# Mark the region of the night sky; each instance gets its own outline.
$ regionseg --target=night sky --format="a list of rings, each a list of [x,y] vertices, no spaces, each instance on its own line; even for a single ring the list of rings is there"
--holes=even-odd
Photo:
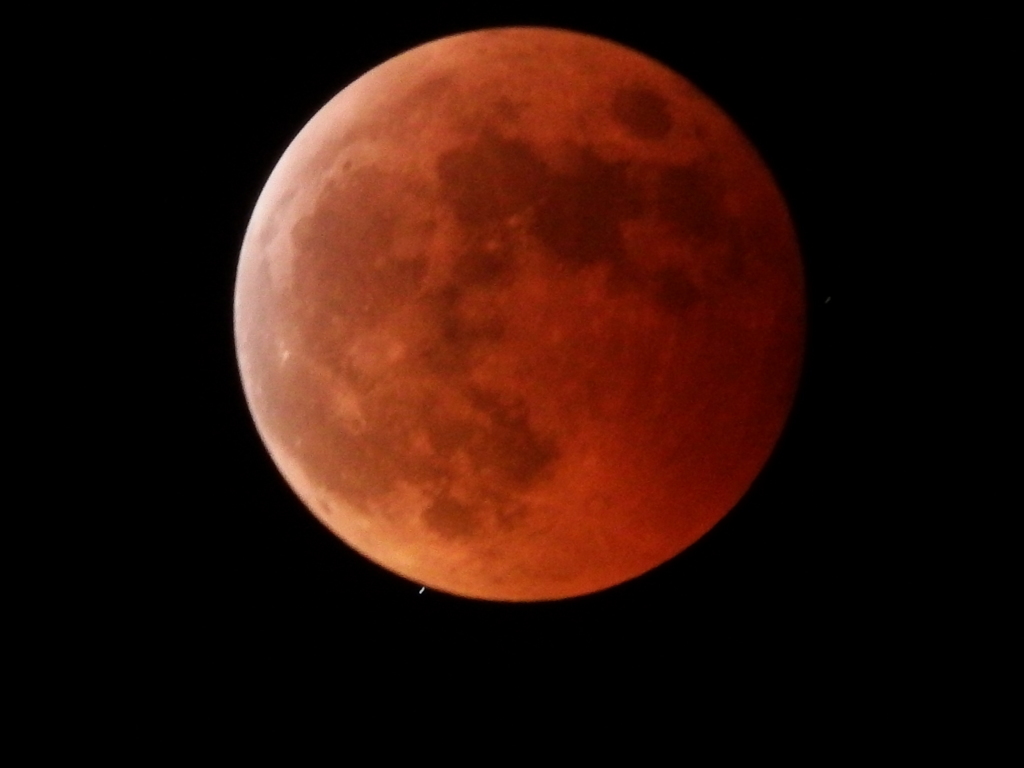
[[[901,500],[884,490],[898,473],[900,430],[875,413],[895,414],[897,344],[870,349],[883,324],[877,317],[889,288],[865,295],[873,275],[892,275],[902,247],[886,238],[909,169],[891,165],[906,137],[897,118],[905,97],[888,70],[896,35],[870,23],[840,19],[740,18],[734,13],[673,14],[671,19],[619,11],[602,18],[520,13],[441,16],[330,27],[311,18],[308,40],[296,21],[281,30],[283,49],[270,22],[258,34],[205,34],[200,25],[183,24],[176,42],[150,48],[143,40],[126,63],[152,70],[149,89],[124,88],[123,104],[147,140],[134,171],[147,212],[137,222],[153,245],[139,274],[139,320],[158,344],[140,351],[137,379],[128,386],[139,414],[126,450],[140,490],[124,505],[138,511],[121,540],[126,565],[118,579],[118,609],[130,620],[138,610],[140,634],[169,658],[245,675],[251,664],[281,670],[300,663],[373,666],[427,659],[454,674],[474,675],[484,663],[510,669],[576,667],[597,658],[605,671],[683,681],[692,669],[731,666],[854,679],[884,647],[887,630],[903,610],[893,591],[893,554],[908,523]],[[788,201],[805,261],[809,331],[804,373],[792,416],[774,455],[744,499],[713,531],[680,556],[631,583],[594,595],[556,603],[494,604],[446,596],[388,573],[346,547],[305,510],[277,472],[256,433],[243,398],[234,356],[231,313],[234,272],[247,220],[265,179],[296,132],[326,101],[360,74],[404,50],[440,36],[487,26],[522,25],[559,26],[608,37],[656,58],[685,76],[721,106],[759,150]]]

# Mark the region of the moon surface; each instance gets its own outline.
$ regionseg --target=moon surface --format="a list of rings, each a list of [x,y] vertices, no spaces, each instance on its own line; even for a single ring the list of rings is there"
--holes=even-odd
[[[786,205],[758,154],[721,110],[681,76],[635,51],[600,38],[554,29],[508,27],[456,35],[414,48],[378,66],[340,92],[310,120],[281,157],[256,204],[241,250],[234,304],[236,350],[245,394],[260,436],[287,482],[315,515],[348,545],[385,568],[434,589],[467,597],[505,601],[553,600],[599,591],[635,577],[679,554],[716,524],[742,497],[766,462],[785,424],[798,383],[804,347],[804,292],[801,260]]]

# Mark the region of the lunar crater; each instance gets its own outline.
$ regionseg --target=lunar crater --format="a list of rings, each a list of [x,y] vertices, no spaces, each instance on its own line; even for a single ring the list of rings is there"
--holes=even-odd
[[[615,119],[638,138],[648,140],[664,139],[670,132],[674,123],[669,110],[669,102],[656,91],[642,85],[634,85],[616,91],[612,105],[612,113]]]

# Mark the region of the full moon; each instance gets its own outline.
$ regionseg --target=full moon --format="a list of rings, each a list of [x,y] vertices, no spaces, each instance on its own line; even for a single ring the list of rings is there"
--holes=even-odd
[[[772,452],[791,409],[803,361],[805,309],[802,263],[786,204],[758,154],[726,115],[683,77],[636,51],[593,36],[553,29],[508,27],[462,34],[424,44],[379,65],[341,91],[309,121],[280,158],[257,201],[241,249],[234,298],[235,341],[242,384],[257,430],[287,483],[322,523],[357,552],[420,585],[465,597],[504,601],[552,600],[592,593],[637,577],[677,555],[711,529],[745,494]]]

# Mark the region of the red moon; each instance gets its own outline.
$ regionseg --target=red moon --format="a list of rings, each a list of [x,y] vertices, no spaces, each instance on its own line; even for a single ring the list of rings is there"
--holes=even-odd
[[[801,259],[785,202],[756,151],[720,109],[682,77],[632,49],[588,35],[551,29],[510,27],[462,34],[421,45],[380,65],[345,88],[310,120],[281,157],[256,204],[242,247],[235,291],[235,341],[244,391],[259,434],[282,475],[310,510],[345,543],[382,566],[430,588],[472,598],[507,601],[553,600],[595,592],[639,576],[683,551],[716,524],[744,495],[774,449],[791,407],[803,362],[805,301]]]

